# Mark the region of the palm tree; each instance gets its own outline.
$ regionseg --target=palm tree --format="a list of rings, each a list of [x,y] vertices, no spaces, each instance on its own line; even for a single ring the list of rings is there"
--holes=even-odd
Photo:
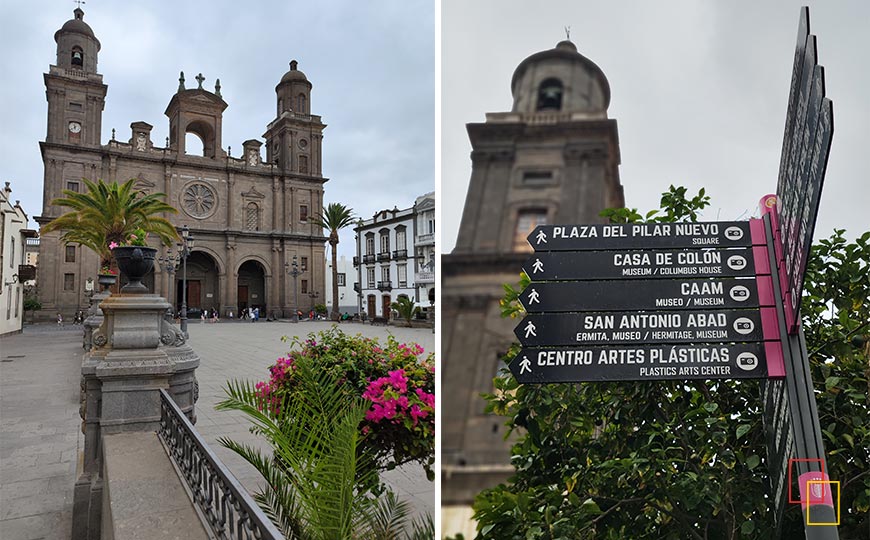
[[[167,246],[179,237],[175,228],[167,219],[157,215],[164,212],[177,213],[176,209],[162,200],[165,194],[157,193],[145,195],[134,189],[135,178],[120,185],[116,182],[107,185],[102,179],[95,183],[84,178],[86,190],[81,193],[69,190],[63,190],[64,197],[53,200],[51,204],[73,209],[41,227],[43,232],[62,230],[60,240],[66,244],[76,243],[89,248],[101,257],[101,265],[108,265],[112,260],[109,243],[124,243],[135,230],[141,229],[147,233],[154,233]]]
[[[401,317],[405,320],[408,327],[411,327],[411,319],[421,311],[419,307],[414,305],[414,302],[409,297],[402,295],[397,298],[397,301],[391,304],[391,308],[397,311],[400,317]]]
[[[271,448],[271,455],[257,448],[222,437],[217,441],[241,456],[258,470],[266,482],[253,498],[288,539],[311,540],[380,539],[433,539],[435,534],[430,518],[408,524],[409,506],[389,492],[379,498],[363,487],[380,484],[372,454],[362,449],[359,426],[365,416],[368,405],[364,399],[352,395],[331,373],[305,358],[297,358],[292,375],[296,383],[292,391],[273,401],[248,381],[229,381],[226,389],[227,399],[217,405],[217,410],[235,410],[243,412],[253,423],[252,431],[264,437]]]
[[[314,216],[309,219],[317,225],[330,231],[328,241],[332,248],[332,311],[330,316],[331,320],[338,320],[340,316],[338,301],[339,303],[337,256],[337,246],[339,242],[339,231],[344,228],[354,223],[354,219],[353,210],[340,203],[330,203],[322,212],[320,216]]]

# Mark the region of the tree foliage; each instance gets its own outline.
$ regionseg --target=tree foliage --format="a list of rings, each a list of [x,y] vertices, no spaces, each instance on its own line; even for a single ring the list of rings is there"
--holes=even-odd
[[[217,405],[218,410],[240,410],[252,421],[254,432],[264,437],[272,452],[269,456],[255,447],[220,437],[219,442],[237,453],[254,466],[266,481],[262,490],[255,494],[255,500],[288,539],[309,540],[339,540],[359,538],[393,540],[434,538],[434,531],[430,521],[409,523],[409,504],[399,501],[390,491],[378,498],[361,486],[378,484],[377,469],[373,467],[374,455],[362,446],[359,425],[364,420],[368,404],[343,386],[332,372],[323,369],[309,358],[300,357],[292,364],[296,385],[294,391],[282,394],[281,399],[265,398],[252,383],[230,381],[226,387],[227,399]]]
[[[415,306],[413,301],[408,296],[399,296],[396,301],[392,303],[390,307],[398,312],[399,316],[405,320],[408,327],[412,327],[411,320],[421,311],[419,306]]]
[[[507,483],[479,493],[474,505],[479,538],[518,539],[698,539],[771,538],[773,533],[768,499],[766,451],[758,380],[626,382],[608,383],[520,385],[506,369],[494,380],[495,392],[486,396],[488,411],[507,417],[508,433],[520,434],[511,454],[515,473]],[[868,348],[866,341],[870,288],[868,281],[869,232],[850,245],[838,234],[812,251],[806,286],[809,307],[804,308],[804,321],[832,480],[843,481],[842,539],[866,537],[870,478],[868,474]],[[662,197],[661,210],[641,215],[634,209],[612,209],[602,213],[615,222],[694,221],[710,200],[701,189],[696,197],[687,198],[685,188],[671,188]],[[529,279],[523,274],[519,289],[508,285],[501,309],[504,316],[522,316],[522,308],[515,300]],[[794,505],[787,509],[782,538],[803,538],[800,509]],[[509,363],[519,350],[515,345],[505,358]]]
[[[167,219],[157,215],[163,213],[177,213],[176,209],[163,201],[164,193],[143,194],[135,189],[136,179],[131,179],[120,186],[116,181],[109,184],[100,179],[97,183],[83,178],[86,190],[81,193],[69,190],[63,190],[65,197],[53,200],[51,204],[72,209],[42,227],[42,232],[63,231],[59,239],[66,244],[81,244],[101,256],[101,266],[106,266],[111,260],[110,243],[124,244],[138,228],[147,233],[153,233],[167,246],[179,237],[175,228]]]

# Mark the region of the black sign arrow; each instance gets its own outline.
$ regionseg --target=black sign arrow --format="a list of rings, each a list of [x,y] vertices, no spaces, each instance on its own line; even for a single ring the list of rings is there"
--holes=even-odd
[[[646,312],[614,312],[548,313],[527,315],[514,330],[521,344],[528,347],[543,346],[566,346],[610,344],[712,343],[719,342],[747,342],[764,341],[761,309],[737,310]],[[776,318],[774,308],[760,308],[771,311],[768,316]],[[777,339],[779,334],[773,334],[768,339]]]
[[[730,250],[716,249],[686,250],[628,250],[536,253],[526,261],[523,270],[534,281],[609,279],[701,277],[731,277],[752,276],[756,274],[755,261],[751,247]]]
[[[750,222],[736,222],[608,224],[568,225],[545,225],[536,227],[527,239],[535,251],[570,251],[624,249],[688,248],[717,247],[750,247],[754,242],[761,245],[765,240],[751,235]]]
[[[583,346],[568,348],[523,348],[511,362],[509,368],[520,384],[539,383],[668,380],[758,378],[767,378],[767,367],[764,343],[739,343],[727,345],[660,345],[615,347]]]
[[[630,310],[681,310],[710,308],[735,309],[774,305],[770,294],[769,275],[756,278],[731,279],[596,281],[553,282],[532,283],[522,292],[519,299],[528,313],[552,312]],[[760,304],[758,284],[763,281],[764,295]]]

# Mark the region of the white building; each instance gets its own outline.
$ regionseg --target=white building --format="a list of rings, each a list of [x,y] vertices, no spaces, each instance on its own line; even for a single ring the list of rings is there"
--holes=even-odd
[[[26,266],[25,257],[25,239],[36,236],[36,232],[27,228],[28,217],[16,200],[13,205],[10,198],[12,191],[7,181],[4,188],[0,191],[0,241],[0,300],[0,335],[22,331],[23,309],[24,281],[33,277],[25,274],[32,273],[33,267]]]
[[[345,256],[340,256],[337,263],[338,268],[339,312],[342,313],[356,314],[359,310],[357,303],[357,294],[353,288],[353,284],[357,277],[357,273],[352,264]],[[331,256],[326,256],[326,275],[325,283],[326,297],[323,302],[327,307],[327,313],[331,313],[332,309],[332,279]]]
[[[358,255],[353,258],[357,276],[354,284],[359,310],[364,311],[368,317],[390,317],[390,304],[404,295],[423,307],[429,306],[430,291],[434,299],[435,271],[435,208],[434,191],[417,198],[413,206],[406,209],[381,210],[373,218],[359,223],[355,229]]]
[[[415,273],[414,278],[416,294],[419,303],[425,307],[429,305],[430,299],[434,301],[435,295],[435,197],[433,191],[417,198],[414,205],[415,223],[414,245],[415,261]]]

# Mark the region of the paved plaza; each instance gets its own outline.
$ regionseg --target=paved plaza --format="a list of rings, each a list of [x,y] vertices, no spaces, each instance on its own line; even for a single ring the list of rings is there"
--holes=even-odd
[[[0,499],[0,540],[70,539],[72,500],[77,455],[83,444],[79,414],[79,388],[81,357],[81,327],[46,325],[27,326],[23,334],[0,339]],[[255,490],[262,479],[251,466],[215,441],[221,436],[241,442],[265,446],[249,432],[249,423],[242,414],[234,411],[215,411],[214,405],[224,398],[223,385],[229,379],[266,380],[268,366],[288,350],[290,344],[281,342],[281,336],[305,335],[330,328],[332,323],[307,321],[296,324],[284,322],[223,322],[214,324],[190,321],[190,343],[200,356],[201,364],[197,371],[200,393],[197,405],[197,429],[228,467],[249,490]],[[409,466],[385,474],[384,479],[401,498],[412,503],[416,512],[434,513],[434,483],[427,481],[421,467]],[[417,342],[428,351],[434,350],[434,335],[430,329],[413,329],[345,323],[339,327],[346,332],[385,339],[390,332],[401,342]]]

